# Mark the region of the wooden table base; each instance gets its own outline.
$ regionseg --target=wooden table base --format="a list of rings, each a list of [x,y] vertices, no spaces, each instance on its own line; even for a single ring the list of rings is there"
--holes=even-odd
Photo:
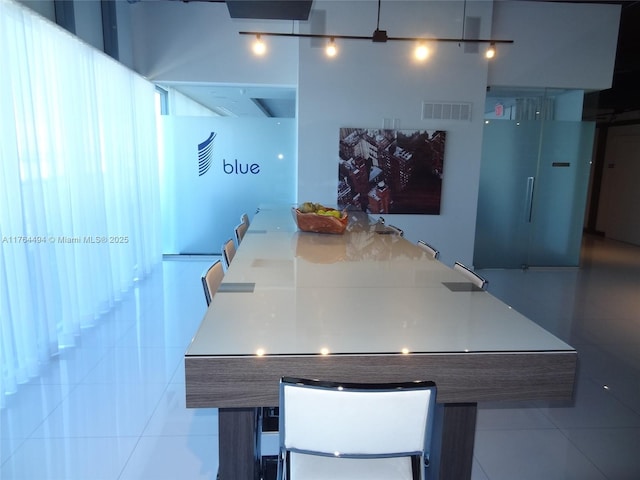
[[[218,480],[259,480],[260,464],[259,453],[256,442],[257,416],[258,412],[256,408],[241,408],[235,409],[221,408],[218,413],[219,433],[219,461]]]

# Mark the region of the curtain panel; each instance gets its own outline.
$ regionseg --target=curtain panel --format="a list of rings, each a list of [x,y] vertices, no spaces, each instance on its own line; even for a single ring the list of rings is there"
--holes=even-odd
[[[161,260],[158,164],[154,85],[94,48],[23,6],[10,0],[0,0],[0,174],[0,405],[4,404],[6,394],[14,393],[19,385],[37,376],[59,349],[73,346],[83,329],[92,325]]]

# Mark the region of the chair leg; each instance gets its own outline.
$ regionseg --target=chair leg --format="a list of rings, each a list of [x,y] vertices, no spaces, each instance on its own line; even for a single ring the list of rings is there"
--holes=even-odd
[[[413,480],[422,480],[421,469],[422,468],[421,461],[420,457],[413,455],[412,457],[411,455],[412,476]]]
[[[289,455],[288,452],[284,452],[280,451],[278,455],[277,472],[277,480],[285,480],[289,478],[289,463],[285,457]]]

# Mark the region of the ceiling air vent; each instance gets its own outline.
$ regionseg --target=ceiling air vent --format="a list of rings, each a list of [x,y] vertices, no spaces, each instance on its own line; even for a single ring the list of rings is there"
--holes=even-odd
[[[471,117],[472,103],[468,102],[429,102],[425,101],[422,105],[422,119],[425,120],[436,119],[443,120],[470,121]]]

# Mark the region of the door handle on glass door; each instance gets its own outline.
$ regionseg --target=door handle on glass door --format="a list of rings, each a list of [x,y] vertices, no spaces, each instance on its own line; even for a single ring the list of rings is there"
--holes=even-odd
[[[531,224],[532,216],[533,198],[535,177],[528,177],[527,180],[526,196],[525,213],[526,221]]]

